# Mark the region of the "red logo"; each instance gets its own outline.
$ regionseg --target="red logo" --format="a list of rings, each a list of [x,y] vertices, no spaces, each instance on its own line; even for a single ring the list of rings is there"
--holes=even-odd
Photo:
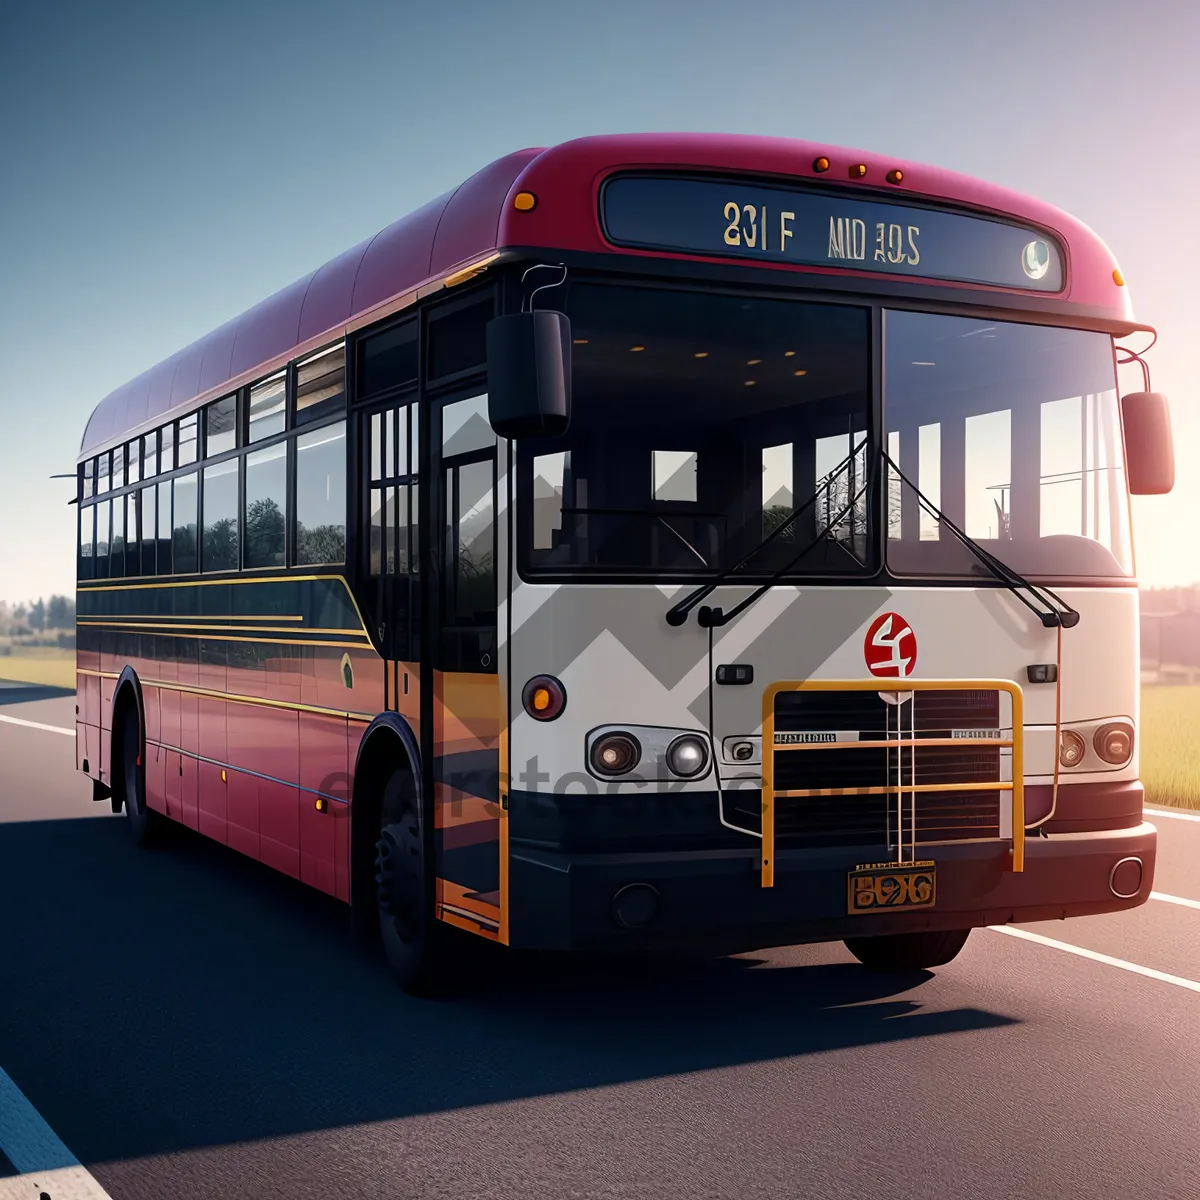
[[[896,613],[888,612],[877,617],[868,628],[864,644],[864,655],[867,668],[873,675],[881,677],[901,678],[909,676],[914,669],[917,653],[917,647],[915,635],[909,624]]]

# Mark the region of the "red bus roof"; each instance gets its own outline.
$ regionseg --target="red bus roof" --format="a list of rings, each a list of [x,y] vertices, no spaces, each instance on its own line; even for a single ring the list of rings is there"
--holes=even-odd
[[[511,246],[613,254],[600,229],[597,201],[601,181],[613,172],[633,168],[667,168],[808,181],[836,180],[840,187],[862,187],[877,194],[886,173],[899,168],[904,180],[887,192],[941,201],[1042,226],[1057,236],[1067,250],[1067,289],[1055,296],[1120,332],[1136,329],[1128,289],[1114,282],[1115,259],[1099,237],[1085,225],[1047,203],[954,172],[866,152],[789,139],[703,134],[639,134],[585,137],[550,148],[521,150],[497,160],[461,184],[243,313],[111,393],[94,409],[81,443],[83,458],[283,366],[289,359],[342,337],[349,330],[412,302],[421,293]],[[540,200],[532,211],[518,211],[511,201],[518,191],[532,191]],[[771,269],[811,275],[828,269],[773,263]],[[1004,290],[948,283],[956,293]],[[623,249],[620,253],[694,259],[698,257]],[[819,175],[812,165],[820,155],[830,160],[830,170]],[[857,163],[867,167],[861,179],[848,178],[848,168]],[[870,272],[853,272],[868,281]]]

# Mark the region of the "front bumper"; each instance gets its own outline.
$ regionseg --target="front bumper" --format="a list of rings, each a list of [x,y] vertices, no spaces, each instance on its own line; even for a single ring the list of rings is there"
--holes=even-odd
[[[687,948],[729,954],[783,945],[924,930],[953,929],[1054,919],[1122,910],[1145,903],[1153,884],[1157,830],[1143,822],[1130,828],[1028,836],[1024,872],[1009,871],[1009,849],[997,841],[922,846],[920,855],[937,863],[937,903],[933,908],[890,915],[846,915],[846,871],[879,855],[850,849],[777,851],[774,888],[762,888],[757,848],[644,853],[587,854],[515,845],[509,869],[510,940],[514,947],[553,950],[628,950],[652,948]],[[1114,884],[1114,868],[1132,858],[1141,866],[1123,866]]]

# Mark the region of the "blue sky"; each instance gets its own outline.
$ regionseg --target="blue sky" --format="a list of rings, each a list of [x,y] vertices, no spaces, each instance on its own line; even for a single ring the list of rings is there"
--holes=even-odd
[[[700,130],[793,136],[934,163],[1038,195],[1090,223],[1114,250],[1140,316],[1161,331],[1150,360],[1156,388],[1172,396],[1179,460],[1176,494],[1135,502],[1139,574],[1152,585],[1200,580],[1200,537],[1175,514],[1200,511],[1200,424],[1193,399],[1200,356],[1200,232],[1195,215],[1200,156],[1200,10],[1177,0],[985,3],[842,0],[833,3],[614,1],[601,5],[516,0],[512,3],[255,2],[77,4],[10,0],[0,7],[0,360],[5,365],[0,446],[0,600],[73,591],[71,482],[47,477],[72,468],[87,414],[110,389],[512,149],[603,131]]]

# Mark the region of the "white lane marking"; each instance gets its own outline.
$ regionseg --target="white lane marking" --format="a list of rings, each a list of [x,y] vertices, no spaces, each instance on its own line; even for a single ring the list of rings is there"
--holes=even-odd
[[[1030,931],[1010,926],[990,926],[992,930],[1066,952],[1101,963],[1200,993],[1200,982],[1169,974],[1068,943],[1058,941]]]
[[[0,1200],[36,1200],[42,1192],[57,1200],[111,1200],[108,1194],[70,1152],[7,1074],[0,1068],[0,1147],[18,1173],[17,1177],[0,1178]]]
[[[1200,812],[1173,811],[1157,809],[1146,809],[1142,810],[1147,814],[1155,816],[1159,816],[1187,821],[1200,822]]]
[[[3,715],[0,715],[0,722],[76,737],[76,730]]]
[[[1193,908],[1200,910],[1200,901],[1188,898],[1179,897],[1155,891],[1150,892],[1150,898],[1157,900]]]

